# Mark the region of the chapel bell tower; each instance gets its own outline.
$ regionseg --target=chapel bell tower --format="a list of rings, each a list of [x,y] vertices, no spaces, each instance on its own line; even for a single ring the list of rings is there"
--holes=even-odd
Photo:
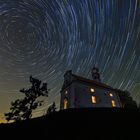
[[[101,82],[99,71],[99,69],[94,66],[92,69],[92,72],[91,70],[93,80],[98,81],[96,82]]]

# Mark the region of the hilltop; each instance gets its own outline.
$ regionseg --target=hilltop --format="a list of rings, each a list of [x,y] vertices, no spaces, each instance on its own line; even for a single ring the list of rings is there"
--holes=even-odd
[[[106,135],[113,134],[117,135],[118,134],[124,134],[127,136],[132,133],[132,130],[138,126],[139,126],[140,113],[140,109],[131,109],[107,108],[90,108],[88,109],[69,109],[57,112],[54,113],[49,115],[37,118],[32,119],[28,121],[23,121],[18,123],[4,124],[0,125],[0,132],[4,132],[11,133],[12,131],[12,135],[20,134],[24,137],[26,135],[22,135],[24,134],[29,135],[33,137],[38,135],[45,136],[58,137],[62,137],[65,135],[71,137],[72,135],[77,136],[85,136],[88,134],[92,134],[95,136],[101,136],[103,135],[98,135],[98,133],[106,133]]]

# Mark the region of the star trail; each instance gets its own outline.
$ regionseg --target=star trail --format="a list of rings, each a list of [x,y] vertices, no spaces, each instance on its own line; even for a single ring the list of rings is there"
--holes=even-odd
[[[33,114],[38,115],[42,113],[41,111],[47,109],[48,105],[55,101],[59,109],[60,91],[63,81],[63,75],[66,70],[72,69],[73,73],[84,77],[91,78],[91,69],[94,64],[100,69],[101,77],[102,81],[110,86],[124,90],[128,90],[133,98],[140,104],[140,0],[0,0],[0,110],[1,114],[9,110],[10,102],[20,97],[19,89],[25,87],[29,86],[29,76],[31,75],[43,81],[48,83],[48,87],[50,90],[50,95],[45,101],[44,105]]]

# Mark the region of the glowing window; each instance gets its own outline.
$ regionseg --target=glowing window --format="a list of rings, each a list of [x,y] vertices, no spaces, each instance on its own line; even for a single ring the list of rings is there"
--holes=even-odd
[[[68,107],[68,100],[66,99],[64,99],[64,109],[67,109]]]
[[[65,91],[66,96],[68,93],[68,91]]]
[[[113,97],[113,94],[111,93],[108,94],[110,95],[108,96]]]
[[[112,102],[112,107],[116,107],[116,103],[113,99]]]
[[[91,92],[95,92],[95,89],[93,88],[90,89]]]
[[[92,96],[92,103],[94,103],[95,105],[96,101],[96,97],[94,96]]]

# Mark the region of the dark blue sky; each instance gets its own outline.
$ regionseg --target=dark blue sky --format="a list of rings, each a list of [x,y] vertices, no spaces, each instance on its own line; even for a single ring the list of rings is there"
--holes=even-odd
[[[66,70],[72,69],[74,73],[91,79],[90,71],[94,64],[100,69],[102,81],[103,82],[113,87],[129,91],[134,99],[140,103],[140,0],[0,0],[0,110],[1,114],[9,109],[10,102],[20,97],[19,89],[29,85],[28,78],[31,74],[35,77],[47,82],[50,89],[50,97],[45,100],[45,104],[34,113],[38,115],[42,113],[52,101],[56,101],[58,107],[59,105],[60,96],[59,92],[63,82],[63,75]]]

